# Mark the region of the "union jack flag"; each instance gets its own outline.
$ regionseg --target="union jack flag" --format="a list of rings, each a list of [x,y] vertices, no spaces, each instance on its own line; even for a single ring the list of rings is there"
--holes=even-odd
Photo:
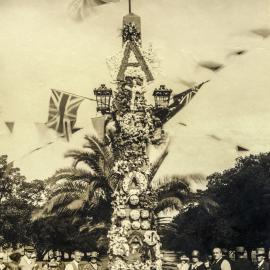
[[[68,94],[64,92],[57,90],[51,89],[51,96],[49,104],[49,114],[47,124],[48,127],[54,129],[59,133],[64,135],[68,140],[73,131],[74,126],[76,122],[77,114],[78,109],[83,99],[73,95]]]
[[[186,106],[197,93],[200,88],[206,83],[209,81],[205,81],[200,84],[193,87],[181,93],[174,95],[173,99],[173,103],[169,105],[169,112],[163,122],[167,122],[170,119],[176,114],[185,106]]]

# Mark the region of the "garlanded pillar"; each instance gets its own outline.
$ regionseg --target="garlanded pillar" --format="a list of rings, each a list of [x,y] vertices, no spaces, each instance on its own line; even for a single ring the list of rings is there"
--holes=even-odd
[[[140,270],[161,269],[162,263],[160,249],[161,245],[158,233],[157,235],[154,210],[157,204],[157,195],[151,186],[151,165],[147,153],[147,146],[152,143],[157,143],[156,130],[161,128],[158,120],[154,115],[154,107],[147,105],[144,95],[144,84],[153,80],[153,76],[142,55],[140,49],[140,32],[137,28],[137,24],[124,18],[124,23],[122,35],[125,48],[122,63],[120,67],[117,79],[118,83],[118,90],[114,96],[111,110],[112,120],[115,130],[111,142],[112,149],[116,160],[112,173],[117,180],[116,187],[113,194],[112,202],[113,210],[111,227],[108,234],[109,244],[110,270]],[[136,62],[129,62],[131,51],[135,56]]]

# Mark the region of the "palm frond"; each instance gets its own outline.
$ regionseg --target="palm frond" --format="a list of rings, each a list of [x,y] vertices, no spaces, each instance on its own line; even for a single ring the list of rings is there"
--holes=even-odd
[[[69,181],[83,180],[87,182],[93,180],[94,180],[98,177],[96,176],[87,170],[79,168],[65,168],[63,169],[57,170],[55,174],[51,178],[49,182],[51,184],[55,184],[60,180],[71,180]]]
[[[98,138],[94,136],[90,136],[86,135],[85,138],[87,142],[88,143],[84,144],[84,148],[88,148],[92,150],[95,154],[100,156],[104,159],[106,158],[104,152],[104,148],[105,146],[103,142],[98,139]]]
[[[159,202],[155,210],[156,214],[157,213],[164,210],[169,208],[170,209],[174,209],[179,210],[181,209],[183,204],[181,200],[179,198],[175,197],[168,197],[159,201]]]
[[[100,157],[95,154],[96,153],[92,153],[85,151],[85,152],[77,150],[72,150],[68,152],[67,152],[65,156],[65,157],[72,158],[73,158],[73,162],[72,165],[75,169],[76,168],[78,164],[82,162],[88,166],[92,169],[94,173],[98,175],[102,175],[103,173],[100,162]]]
[[[169,142],[165,145],[167,146],[163,149],[161,154],[156,161],[152,164],[149,178],[150,180],[151,181],[152,181],[158,170],[162,164],[168,154],[168,152]]]

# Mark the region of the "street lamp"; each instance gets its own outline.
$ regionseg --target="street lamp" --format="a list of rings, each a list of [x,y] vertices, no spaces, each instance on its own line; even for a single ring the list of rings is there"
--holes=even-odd
[[[158,108],[167,108],[169,104],[170,98],[172,91],[171,89],[168,89],[164,86],[166,85],[160,85],[160,87],[159,88],[154,90],[153,94],[155,101],[155,107]]]
[[[100,88],[94,89],[94,93],[96,97],[97,105],[97,111],[99,111],[103,114],[110,113],[110,105],[112,94],[112,90],[107,88],[105,85],[106,84],[101,84]]]

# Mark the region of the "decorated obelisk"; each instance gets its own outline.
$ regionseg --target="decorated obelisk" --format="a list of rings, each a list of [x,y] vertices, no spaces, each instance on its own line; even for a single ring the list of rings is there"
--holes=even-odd
[[[160,239],[157,233],[155,223],[154,209],[157,203],[157,197],[155,192],[151,187],[151,165],[147,153],[147,147],[152,143],[156,142],[155,136],[157,129],[160,129],[160,124],[158,119],[154,117],[153,107],[146,104],[144,93],[144,88],[146,84],[154,80],[151,70],[141,50],[141,18],[131,12],[131,1],[129,1],[129,14],[123,17],[122,39],[123,45],[122,58],[120,63],[116,80],[117,80],[118,89],[113,99],[110,122],[114,128],[114,132],[110,139],[113,153],[116,159],[115,165],[112,173],[117,180],[116,186],[112,200],[113,207],[112,224],[108,234],[109,242],[109,247],[110,269],[115,270],[126,269],[135,270],[161,269]]]

